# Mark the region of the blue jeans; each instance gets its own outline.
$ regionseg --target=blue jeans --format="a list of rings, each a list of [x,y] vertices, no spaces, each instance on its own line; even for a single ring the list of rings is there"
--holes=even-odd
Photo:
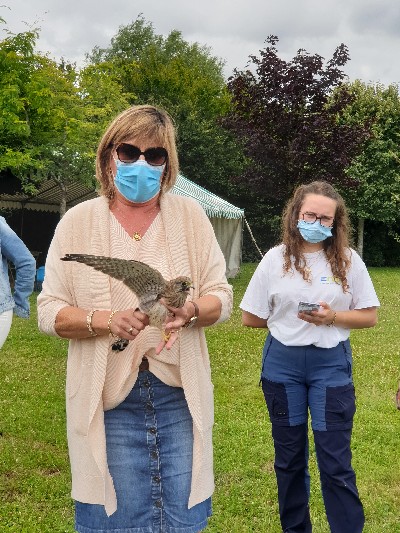
[[[275,470],[277,479],[279,507],[282,527],[285,532],[308,533],[312,531],[308,506],[310,487],[310,480],[308,472],[308,410],[310,414],[326,512],[332,533],[359,533],[363,530],[364,515],[356,484],[355,474],[351,464],[351,450],[350,446],[353,418],[355,411],[355,395],[352,377],[352,355],[349,341],[340,342],[336,347],[328,349],[312,346],[285,346],[268,334],[264,347],[261,378],[263,390],[270,417],[275,450]]]
[[[1,349],[8,336],[9,332],[11,328],[13,316],[13,312],[10,308],[10,310],[0,313],[0,349]]]
[[[117,496],[117,511],[108,518],[105,512],[103,506],[76,502],[76,530],[81,533],[98,533],[102,532],[125,533],[194,533],[206,528],[208,518],[211,514],[211,497],[188,510],[188,501],[190,492],[192,471],[193,423],[184,395],[183,389],[166,385],[149,372],[139,372],[137,381],[127,398],[115,408],[105,412],[105,420],[108,464],[113,480]]]

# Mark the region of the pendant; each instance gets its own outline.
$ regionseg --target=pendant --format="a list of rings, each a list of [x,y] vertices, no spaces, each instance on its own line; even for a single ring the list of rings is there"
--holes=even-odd
[[[133,236],[131,237],[136,241],[140,241],[142,237],[141,236],[138,232],[134,232]]]

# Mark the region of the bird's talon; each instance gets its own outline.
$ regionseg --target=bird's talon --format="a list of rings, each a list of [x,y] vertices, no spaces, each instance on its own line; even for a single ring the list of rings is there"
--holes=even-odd
[[[122,351],[128,346],[129,342],[127,339],[125,339],[118,337],[114,336],[116,340],[113,342],[112,346],[112,350],[115,351]]]

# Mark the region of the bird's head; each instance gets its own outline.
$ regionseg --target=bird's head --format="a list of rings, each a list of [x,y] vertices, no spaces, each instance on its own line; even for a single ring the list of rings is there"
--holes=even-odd
[[[192,283],[191,279],[185,276],[180,276],[173,280],[174,285],[176,292],[187,293],[188,293],[190,289],[194,288],[192,284]]]
[[[164,292],[164,297],[168,306],[178,308],[183,306],[189,293],[189,291],[193,286],[189,277],[181,276],[167,282]]]

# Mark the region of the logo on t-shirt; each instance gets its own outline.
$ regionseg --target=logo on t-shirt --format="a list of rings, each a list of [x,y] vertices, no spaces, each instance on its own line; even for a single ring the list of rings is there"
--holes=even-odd
[[[320,279],[321,284],[340,284],[340,278],[336,277],[331,275],[332,276],[321,276]]]

